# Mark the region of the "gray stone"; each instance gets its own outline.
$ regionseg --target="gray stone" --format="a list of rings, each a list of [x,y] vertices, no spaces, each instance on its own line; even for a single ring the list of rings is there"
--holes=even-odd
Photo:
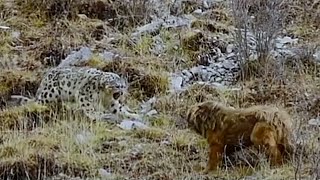
[[[220,77],[218,77],[214,80],[217,82],[222,82],[223,79]]]
[[[203,7],[207,9],[210,9],[211,8],[218,3],[225,1],[223,0],[203,0],[202,3]]]
[[[152,110],[147,113],[146,112],[146,116],[153,116],[159,113],[154,109]]]
[[[11,34],[12,38],[17,39],[19,39],[21,35],[21,32],[17,31],[13,31]]]
[[[174,91],[176,90],[180,90],[182,88],[183,78],[183,77],[175,75],[173,75],[170,79],[170,89]]]
[[[317,51],[313,54],[313,58],[314,58],[316,62],[320,63],[320,50],[318,51]]]
[[[173,28],[184,27],[188,27],[190,28],[192,20],[196,18],[195,17],[191,15],[185,15],[180,17],[174,16],[172,16],[172,15],[168,17],[163,24],[163,27],[168,28]]]
[[[90,48],[86,47],[82,47],[79,51],[74,51],[68,56],[63,60],[61,62],[58,66],[59,67],[73,66],[78,65],[89,60],[92,56],[92,52]]]
[[[155,103],[157,99],[156,97],[153,97],[151,98],[147,101],[142,103],[140,106],[141,106],[141,110],[140,112],[144,114],[145,113],[147,113],[151,111],[152,109],[153,104]]]
[[[99,174],[101,177],[108,178],[112,177],[112,173],[102,168],[99,169]]]
[[[286,36],[284,37],[280,37],[276,38],[275,43],[276,48],[283,48],[286,47],[284,46],[288,44],[292,45],[297,43],[298,41],[297,37],[296,39],[292,39],[291,37]]]
[[[147,34],[153,33],[160,30],[161,27],[164,22],[162,19],[157,19],[155,20],[150,23],[140,27],[139,26],[133,34],[132,32],[132,36],[135,37]]]
[[[130,154],[133,156],[137,156],[142,155],[145,148],[144,149],[145,145],[143,144],[137,144],[131,149]]]
[[[79,144],[86,144],[93,138],[93,134],[89,132],[85,131],[82,132],[76,135],[76,143]]]
[[[202,14],[202,10],[201,9],[197,9],[192,13],[199,15],[201,15]]]
[[[151,11],[150,16],[153,20],[158,19],[164,19],[170,15],[170,5],[172,5],[172,6],[176,4],[177,3],[173,4],[170,1],[169,4],[167,0],[149,0],[149,7]]]
[[[118,123],[118,127],[119,127],[126,130],[140,129],[144,129],[148,128],[148,126],[141,122],[137,121],[127,120],[123,120],[119,125]]]
[[[318,118],[314,119],[310,119],[308,122],[309,125],[316,126],[320,126],[320,119]]]
[[[159,35],[156,36],[151,39],[153,39],[153,43],[152,46],[149,51],[155,55],[158,56],[164,53],[165,53],[165,45],[162,39]]]
[[[111,61],[118,58],[119,56],[119,55],[109,51],[104,51],[104,52],[99,54],[100,58],[101,56],[103,60],[107,62],[110,61]]]
[[[221,74],[224,74],[226,70],[224,68],[220,68],[216,70]]]

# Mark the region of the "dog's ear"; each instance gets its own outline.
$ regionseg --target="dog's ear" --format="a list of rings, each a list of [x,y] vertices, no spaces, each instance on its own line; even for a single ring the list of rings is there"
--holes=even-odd
[[[186,120],[187,122],[189,128],[190,126],[190,124],[192,120],[191,120],[193,113],[193,109],[196,107],[191,107],[189,110],[188,108]]]
[[[210,117],[211,119],[211,117],[214,112],[212,112],[214,109],[212,105],[213,104],[204,103],[202,104],[199,106],[198,105],[198,109],[196,113],[196,115],[202,120],[200,121],[205,121],[209,119]]]

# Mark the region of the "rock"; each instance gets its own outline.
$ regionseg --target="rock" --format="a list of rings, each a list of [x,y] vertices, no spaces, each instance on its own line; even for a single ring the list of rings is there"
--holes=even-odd
[[[76,143],[79,144],[85,144],[87,143],[92,139],[93,135],[93,134],[89,132],[84,131],[76,135]]]
[[[152,110],[147,113],[145,114],[148,116],[153,116],[159,113],[155,110]]]
[[[202,14],[202,10],[201,9],[197,9],[192,13],[199,15],[201,15]]]
[[[133,33],[132,34],[133,37],[136,37],[147,34],[155,33],[160,30],[160,29],[164,22],[162,19],[157,19],[155,20],[150,23],[143,26],[137,28],[135,32]]]
[[[33,100],[29,98],[21,95],[11,95],[10,98],[11,98],[11,102],[18,105],[23,105],[30,101],[31,100]]]
[[[130,154],[134,157],[138,157],[142,156],[144,149],[144,144],[137,144],[131,149]]]
[[[126,140],[122,140],[118,142],[118,145],[122,147],[127,147],[128,143]]]
[[[235,68],[235,65],[230,61],[226,61],[228,60],[222,62],[222,67],[226,69],[231,70]]]
[[[19,39],[21,35],[21,32],[17,31],[13,31],[11,34],[12,38],[17,39]]]
[[[172,77],[171,75],[170,82],[170,91],[172,91],[175,92],[173,91],[181,90],[183,81],[183,77],[175,75],[173,75]]]
[[[315,61],[319,63],[320,63],[320,50],[318,51],[317,51],[313,54],[313,58],[315,58]]]
[[[139,112],[143,113],[146,113],[152,110],[152,107],[154,103],[155,103],[157,99],[156,97],[154,97],[150,98],[147,102],[145,102],[140,105],[142,110]]]
[[[120,57],[119,54],[116,54],[112,52],[108,51],[104,51],[103,53],[99,53],[99,55],[104,61],[109,62],[119,58]]]
[[[167,140],[164,140],[159,143],[162,145],[167,145],[168,146],[172,144],[171,142]]]
[[[102,168],[101,168],[97,171],[99,171],[99,175],[104,178],[108,178],[112,177],[112,173]]]
[[[214,80],[217,82],[222,82],[223,79],[220,77],[218,77]]]
[[[320,119],[318,118],[316,119],[310,119],[308,122],[309,125],[316,126],[320,126]]]
[[[275,44],[276,48],[284,48],[286,44],[287,45],[288,44],[292,45],[298,42],[298,38],[294,39],[293,39],[290,37],[287,36],[283,37],[282,38],[280,37],[276,38],[276,40]]]
[[[148,126],[141,122],[137,121],[127,120],[123,120],[120,124],[116,125],[119,127],[126,130],[139,129],[144,129],[148,128]]]
[[[86,47],[82,47],[79,51],[75,51],[73,52],[69,55],[63,60],[61,62],[58,66],[58,67],[73,66],[78,65],[87,61],[92,57],[92,52],[90,48]]]
[[[153,39],[153,43],[152,46],[149,51],[155,55],[158,56],[164,53],[165,53],[165,47],[164,43],[165,44],[162,39],[159,35],[156,36],[151,39]]]
[[[194,18],[195,20],[195,17],[191,15],[184,15],[180,17],[174,16],[173,17],[172,15],[168,17],[163,24],[163,27],[166,28],[171,28],[186,27],[190,28],[191,27],[191,23]]]
[[[214,83],[218,83],[222,85],[230,85],[233,83],[233,79],[239,71],[238,64],[234,64],[232,60],[227,60],[217,63],[213,63],[208,66],[201,66],[203,65],[193,67],[190,69],[186,69],[181,72],[180,76],[174,77],[179,80],[179,88],[174,89],[170,90],[176,93],[177,89],[181,90],[185,88],[187,86],[194,83],[197,83],[198,81],[203,82]]]
[[[209,9],[213,7],[218,3],[225,1],[223,0],[203,0],[202,3],[203,7],[207,9]]]
[[[149,0],[150,5],[149,6],[151,9],[151,13],[150,15],[153,20],[156,19],[163,19],[167,18],[170,14],[170,6],[173,6],[177,3],[172,4],[172,2],[167,3],[169,2],[166,0]]]
[[[235,47],[234,44],[228,44],[227,47],[227,52],[229,55],[233,52],[234,52]]]

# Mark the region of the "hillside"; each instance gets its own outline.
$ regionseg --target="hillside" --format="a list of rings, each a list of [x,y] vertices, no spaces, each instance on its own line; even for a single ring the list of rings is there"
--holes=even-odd
[[[320,179],[320,171],[320,78],[320,2],[313,0],[250,0],[246,1],[238,0],[125,0],[80,0],[76,1],[66,0],[0,0],[0,179],[56,179],[207,179]],[[234,107],[247,107],[260,104],[271,104],[287,109],[294,121],[294,131],[297,148],[294,159],[289,163],[277,168],[271,168],[263,155],[252,149],[243,150],[224,160],[223,166],[217,172],[207,175],[201,173],[207,162],[207,141],[186,127],[186,111],[192,104],[206,100],[215,100]],[[139,120],[127,119],[116,125],[101,121],[92,121],[72,109],[72,104],[68,103],[57,109],[32,103],[21,105],[10,96],[18,94],[33,99],[46,70],[59,66],[90,66],[106,72],[114,72],[126,78],[129,84],[126,105],[142,117]],[[136,123],[136,128],[129,126],[132,122]]]

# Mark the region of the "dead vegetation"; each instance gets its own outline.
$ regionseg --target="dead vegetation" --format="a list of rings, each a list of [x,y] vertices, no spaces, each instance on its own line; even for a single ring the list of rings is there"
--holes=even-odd
[[[154,96],[165,94],[168,89],[169,85],[169,81],[167,76],[165,73],[161,73],[161,71],[154,71],[155,69],[160,68],[162,69],[164,67],[160,67],[159,64],[153,63],[148,64],[148,63],[135,58],[130,59],[126,59],[125,61],[114,61],[107,63],[99,68],[103,71],[109,72],[113,72],[121,75],[126,78],[129,84],[129,93],[134,97],[139,100],[146,100]]]
[[[267,36],[260,36],[260,61],[246,61],[243,70],[245,79],[239,78],[238,85],[242,88],[226,89],[213,87],[208,85],[194,84],[185,91],[178,94],[168,95],[169,83],[168,74],[194,65],[208,65],[206,61],[202,62],[196,57],[216,46],[224,53],[227,45],[221,39],[207,45],[209,35],[225,34],[230,36],[235,22],[244,25],[243,20],[234,18],[226,6],[215,6],[204,18],[193,21],[190,29],[169,30],[163,28],[158,34],[164,39],[166,47],[164,56],[156,57],[150,52],[154,39],[150,36],[143,36],[135,42],[130,41],[129,33],[136,27],[151,21],[149,4],[147,0],[131,1],[105,0],[95,1],[57,1],[49,0],[0,1],[0,25],[9,26],[9,30],[0,29],[0,71],[0,122],[0,179],[42,179],[64,175],[68,180],[72,177],[89,178],[101,178],[101,170],[111,173],[110,178],[153,179],[202,179],[219,178],[232,179],[251,178],[293,179],[299,177],[309,178],[316,177],[319,157],[319,134],[317,128],[310,128],[306,122],[319,114],[319,87],[320,81],[317,75],[319,68],[311,59],[319,39],[317,25],[318,3],[309,1],[305,2],[294,0],[280,7],[290,9],[284,20],[287,24],[289,33],[309,40],[309,51],[297,59],[291,59],[279,65],[267,55],[270,49],[269,42],[263,40]],[[33,97],[40,82],[42,75],[46,68],[54,67],[73,50],[77,50],[82,46],[87,46],[96,50],[116,48],[124,54],[123,58],[105,62],[95,56],[86,64],[80,65],[95,67],[104,71],[114,72],[128,78],[131,105],[154,96],[158,98],[154,106],[160,115],[148,119],[150,129],[144,130],[126,131],[102,122],[90,122],[80,114],[62,108],[58,113],[50,108],[30,104],[17,107],[10,107],[9,96],[15,94]],[[246,107],[259,104],[276,104],[286,108],[294,117],[295,121],[303,127],[296,131],[308,137],[301,136],[304,153],[297,153],[297,157],[306,158],[272,170],[262,156],[251,149],[242,151],[224,160],[224,165],[217,174],[206,176],[200,174],[207,156],[205,140],[186,129],[185,113],[191,104],[206,100],[217,100],[236,107]],[[201,5],[194,1],[183,1],[183,9],[170,8],[173,14],[191,13]],[[269,37],[273,37],[280,28],[264,24],[254,27],[258,30],[267,26],[270,31]],[[106,36],[113,33],[122,35],[120,41],[107,43]],[[261,10],[250,6],[250,13],[255,13]],[[238,43],[243,45],[243,39],[239,36]],[[311,46],[311,40],[316,43]]]
[[[1,104],[1,108],[5,106],[6,106],[6,102],[9,100],[11,95],[24,95],[28,97],[30,96],[34,96],[40,83],[41,79],[41,73],[38,73],[34,71],[27,71],[7,70],[2,70],[0,74],[0,91],[1,101],[0,99]]]

